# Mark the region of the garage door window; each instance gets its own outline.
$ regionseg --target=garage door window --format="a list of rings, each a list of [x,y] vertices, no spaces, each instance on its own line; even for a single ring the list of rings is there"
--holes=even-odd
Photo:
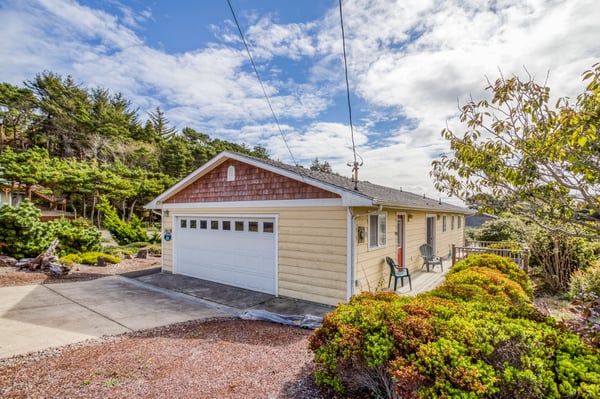
[[[229,221],[223,221],[222,224],[222,228],[223,230],[227,230],[227,231],[231,230],[231,222]]]
[[[205,220],[200,220],[200,229],[207,229],[207,221]]]
[[[183,228],[187,228],[187,220],[185,219],[181,219],[180,223],[180,227]]]
[[[211,226],[211,230],[218,230],[219,228],[219,221],[217,220],[212,220],[210,223]]]
[[[197,227],[197,220],[190,220],[190,229],[196,229]]]
[[[253,232],[258,232],[258,222],[252,221],[250,222],[248,222],[248,231]]]
[[[263,222],[263,232],[266,233],[273,233],[274,231],[274,223],[272,222]]]
[[[235,231],[244,231],[244,222],[242,221],[236,221],[235,224]]]

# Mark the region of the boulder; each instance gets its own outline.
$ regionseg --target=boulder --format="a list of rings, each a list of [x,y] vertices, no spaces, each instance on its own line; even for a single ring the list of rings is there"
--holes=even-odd
[[[0,267],[15,267],[17,263],[17,259],[10,257],[11,256],[0,255]]]
[[[137,254],[136,257],[137,258],[146,259],[148,256],[148,250],[146,249],[140,249]]]

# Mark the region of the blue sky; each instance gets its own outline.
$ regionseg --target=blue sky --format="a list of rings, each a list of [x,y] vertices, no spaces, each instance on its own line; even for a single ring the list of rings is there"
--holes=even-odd
[[[466,128],[458,122],[458,104],[488,96],[486,79],[495,80],[501,71],[504,76],[518,75],[526,79],[526,70],[540,82],[547,80],[555,96],[576,96],[583,88],[581,73],[600,60],[600,4],[595,0],[502,0],[495,1],[419,0],[343,0],[343,5],[356,150],[364,162],[358,178],[436,198],[446,198],[435,190],[428,174],[432,160],[450,149],[439,133],[446,125],[460,133]],[[188,127],[233,142],[265,146],[274,159],[293,163],[265,100],[231,16],[227,0],[168,1],[116,0],[0,0],[0,81],[19,85],[45,70],[72,77],[89,88],[99,86],[124,94],[140,111],[141,118],[158,105],[177,128]],[[231,0],[294,159],[307,167],[315,157],[330,163],[336,172],[350,177],[353,156],[346,101],[338,0]]]

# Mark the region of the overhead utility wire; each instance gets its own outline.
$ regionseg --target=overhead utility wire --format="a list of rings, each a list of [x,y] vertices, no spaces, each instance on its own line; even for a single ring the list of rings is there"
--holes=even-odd
[[[265,98],[268,104],[269,108],[271,112],[288,151],[293,161],[295,166],[298,166],[289,146],[285,135],[282,130],[278,119],[275,113],[268,95],[266,91],[263,83],[261,79],[254,61],[251,55],[248,45],[244,36],[230,0],[227,0],[230,9],[235,23],[239,32],[241,38],[246,50],[254,71],[259,82]]]
[[[354,131],[353,129],[352,112],[350,98],[350,94],[348,72],[347,59],[344,27],[343,20],[342,4],[342,0],[339,0],[339,9],[341,29],[343,49],[344,68],[345,72],[345,78],[347,98],[347,103],[349,115],[349,121],[351,133],[352,145],[353,157],[354,163],[349,166],[353,166],[354,177],[355,183],[355,189],[358,189],[357,182],[358,184],[358,173],[357,173],[359,166],[363,166],[362,165],[362,158],[361,160],[361,164],[359,165],[357,161],[357,155],[355,147]]]

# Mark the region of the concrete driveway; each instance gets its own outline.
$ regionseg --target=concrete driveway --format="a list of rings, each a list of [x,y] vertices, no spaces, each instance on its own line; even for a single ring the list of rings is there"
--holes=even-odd
[[[228,317],[232,315],[226,307],[215,307],[180,294],[158,289],[150,289],[134,280],[119,276],[111,276],[89,281],[55,284],[6,287],[0,289],[0,358],[83,341],[88,339],[140,330],[190,320],[205,318]]]

